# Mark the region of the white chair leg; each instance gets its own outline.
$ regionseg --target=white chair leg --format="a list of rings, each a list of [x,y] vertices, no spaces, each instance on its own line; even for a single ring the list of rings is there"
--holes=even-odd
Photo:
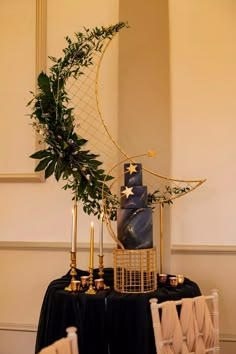
[[[212,289],[211,292],[212,297],[213,295],[212,305],[213,303],[212,320],[216,333],[216,342],[215,344],[216,348],[215,353],[219,354],[220,353],[219,336],[219,307],[218,290],[216,289]]]

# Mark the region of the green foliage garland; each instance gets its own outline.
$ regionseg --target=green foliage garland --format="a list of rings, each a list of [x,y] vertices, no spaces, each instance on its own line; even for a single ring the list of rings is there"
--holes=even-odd
[[[149,192],[148,197],[148,205],[152,206],[153,205],[158,204],[162,204],[163,206],[166,204],[171,205],[169,204],[173,204],[173,203],[172,199],[176,198],[176,196],[188,193],[190,191],[190,187],[177,187],[165,186],[165,188],[164,192],[160,193],[162,192],[159,190],[155,190],[151,195]]]
[[[45,179],[54,174],[57,181],[61,179],[66,181],[63,189],[70,189],[73,194],[73,198],[82,202],[84,212],[88,214],[101,215],[101,201],[105,194],[106,203],[112,203],[112,197],[108,187],[104,181],[108,181],[114,177],[106,175],[105,171],[101,168],[102,162],[98,158],[99,156],[85,149],[87,140],[84,139],[75,132],[75,118],[73,114],[73,108],[69,108],[69,98],[66,89],[67,78],[72,77],[76,79],[83,74],[83,69],[93,64],[93,52],[101,52],[105,39],[112,39],[113,35],[128,25],[122,21],[117,24],[106,28],[84,29],[84,33],[79,32],[75,33],[76,41],[73,42],[69,37],[65,37],[68,45],[63,51],[65,55],[61,58],[49,57],[54,64],[49,70],[49,75],[43,72],[40,73],[37,81],[38,91],[35,95],[32,91],[34,98],[27,104],[32,106],[32,112],[30,116],[33,121],[32,125],[41,136],[44,143],[46,143],[46,148],[36,152],[29,157],[40,160],[34,171],[40,171],[45,170]],[[116,217],[112,213],[111,218]]]

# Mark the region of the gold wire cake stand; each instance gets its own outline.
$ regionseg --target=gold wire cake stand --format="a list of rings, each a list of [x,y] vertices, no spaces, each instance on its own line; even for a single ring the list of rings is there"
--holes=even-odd
[[[124,293],[145,293],[154,291],[157,287],[157,267],[156,252],[156,248],[133,250],[115,248],[113,251],[114,265],[114,289],[119,292]]]

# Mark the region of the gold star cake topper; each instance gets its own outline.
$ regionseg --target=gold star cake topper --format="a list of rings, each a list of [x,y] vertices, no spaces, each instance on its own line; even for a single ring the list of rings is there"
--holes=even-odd
[[[130,175],[133,173],[137,172],[136,167],[137,169],[137,165],[135,165],[131,163],[130,164],[127,168],[128,172],[129,170]]]
[[[134,193],[132,191],[133,187],[129,187],[125,186],[125,190],[122,191],[122,194],[126,196],[127,199],[130,195],[134,195]]]

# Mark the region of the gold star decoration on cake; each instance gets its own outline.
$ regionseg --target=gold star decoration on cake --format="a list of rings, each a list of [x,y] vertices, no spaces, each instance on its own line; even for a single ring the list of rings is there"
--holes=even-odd
[[[122,191],[122,194],[126,196],[127,199],[130,195],[134,195],[134,193],[132,191],[133,187],[129,187],[125,186],[125,190]]]
[[[137,172],[136,167],[137,169],[137,165],[135,165],[131,163],[127,168],[128,172],[129,170],[130,175],[133,173]]]

